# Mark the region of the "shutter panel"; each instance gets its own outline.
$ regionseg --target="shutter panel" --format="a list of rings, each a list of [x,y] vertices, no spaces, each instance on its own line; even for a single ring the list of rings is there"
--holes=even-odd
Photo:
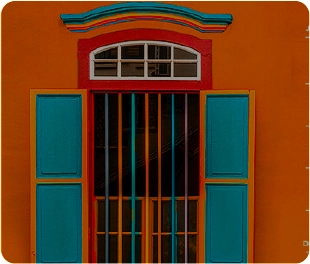
[[[205,253],[204,258],[200,257],[200,261],[211,263],[244,263],[253,261],[254,201],[254,91],[217,91],[201,91],[201,121],[204,125],[201,129],[201,145],[202,149],[200,162],[202,170],[201,177],[201,199],[205,200],[204,204],[200,206],[200,216],[205,218],[205,225],[201,228],[205,234],[205,240],[200,242],[205,243]]]
[[[248,150],[248,96],[240,95],[208,95],[206,104],[207,108],[206,120],[206,147],[206,154],[207,170],[206,177],[211,178],[247,178]]]
[[[208,263],[242,263],[247,262],[247,185],[217,185],[207,184],[207,215],[206,219],[207,223],[206,231],[207,257],[206,259]]]
[[[31,178],[31,261],[39,263],[79,263],[87,261],[87,234],[88,230],[87,191],[86,135],[87,124],[86,119],[86,92],[82,90],[32,90],[31,95]]]

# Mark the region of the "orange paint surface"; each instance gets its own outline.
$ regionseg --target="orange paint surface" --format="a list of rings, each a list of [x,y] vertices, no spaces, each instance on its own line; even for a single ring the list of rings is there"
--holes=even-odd
[[[10,262],[29,262],[30,258],[30,89],[66,88],[73,89],[78,88],[77,41],[82,38],[90,38],[108,32],[131,28],[159,28],[173,30],[212,40],[212,67],[213,89],[236,90],[255,89],[256,120],[255,190],[255,237],[254,258],[255,262],[301,262],[306,258],[309,248],[303,246],[303,241],[308,239],[308,201],[309,171],[305,169],[309,164],[308,149],[309,121],[308,110],[309,86],[305,85],[309,80],[307,31],[309,20],[307,8],[300,2],[197,2],[188,1],[172,3],[189,7],[205,13],[229,13],[233,15],[234,21],[223,34],[216,33],[202,34],[197,31],[180,26],[160,22],[128,23],[101,28],[85,33],[70,33],[60,19],[60,13],[81,13],[113,2],[12,2],[6,5],[2,12],[2,84],[1,88],[2,104],[2,170],[1,175],[2,201],[2,255]]]

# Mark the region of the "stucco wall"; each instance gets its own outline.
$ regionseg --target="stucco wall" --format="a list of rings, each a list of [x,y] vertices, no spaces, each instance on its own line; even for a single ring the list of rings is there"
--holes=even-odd
[[[308,169],[308,116],[308,73],[308,42],[306,30],[309,24],[308,9],[300,2],[194,2],[172,2],[208,13],[231,13],[235,19],[224,33],[212,33],[201,35],[196,31],[175,25],[154,22],[125,24],[96,29],[87,33],[69,33],[59,16],[62,13],[79,13],[110,3],[106,2],[12,2],[6,5],[2,12],[2,82],[1,86],[2,106],[2,170],[1,175],[2,201],[2,254],[10,262],[29,262],[30,220],[30,173],[29,90],[33,88],[77,88],[77,41],[81,38],[89,38],[106,32],[135,27],[160,27],[179,31],[212,40],[213,76],[213,89],[256,89],[256,158],[255,181],[255,262],[301,262],[307,255],[308,248],[303,246],[303,241],[308,239]]]

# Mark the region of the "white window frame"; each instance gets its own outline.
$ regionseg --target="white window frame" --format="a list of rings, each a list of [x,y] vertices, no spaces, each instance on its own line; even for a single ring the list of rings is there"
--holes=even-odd
[[[194,80],[201,81],[201,54],[197,51],[189,47],[184,46],[169,42],[159,41],[142,41],[133,41],[121,42],[106,46],[99,47],[91,52],[89,57],[90,63],[90,80]],[[124,62],[128,61],[132,62],[134,60],[121,60],[121,46],[129,46],[133,45],[144,45],[144,58],[136,61],[144,62],[144,76],[139,77],[135,76],[121,76],[121,62],[124,61]],[[117,61],[117,76],[95,76],[95,66],[94,68],[95,55],[105,50],[113,48],[118,48],[118,55],[117,59],[112,59]],[[167,77],[148,77],[148,62],[170,62],[171,68],[171,76]],[[174,63],[196,63],[197,67],[197,77],[174,77]],[[171,48],[171,59],[148,59],[148,45],[154,45],[167,46]],[[197,59],[188,60],[174,59],[174,48],[178,48],[193,54],[197,56]]]

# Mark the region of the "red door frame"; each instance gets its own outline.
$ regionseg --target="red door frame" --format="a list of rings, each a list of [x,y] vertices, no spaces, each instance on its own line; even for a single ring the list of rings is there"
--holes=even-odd
[[[153,29],[131,29],[111,33],[103,34],[90,39],[80,39],[78,42],[78,88],[88,90],[88,100],[89,126],[88,130],[89,136],[89,150],[88,154],[89,160],[89,208],[89,261],[92,262],[96,260],[96,251],[94,247],[94,235],[92,230],[95,226],[95,211],[94,194],[92,186],[94,185],[94,163],[94,132],[94,92],[106,91],[115,93],[120,92],[132,91],[149,92],[153,91],[160,92],[174,91],[185,92],[198,92],[202,90],[212,90],[212,51],[211,53],[212,44],[211,40],[201,39],[193,36],[172,31]],[[90,80],[90,53],[97,48],[126,41],[140,41],[164,41],[192,48],[201,54],[201,80],[110,80]]]

